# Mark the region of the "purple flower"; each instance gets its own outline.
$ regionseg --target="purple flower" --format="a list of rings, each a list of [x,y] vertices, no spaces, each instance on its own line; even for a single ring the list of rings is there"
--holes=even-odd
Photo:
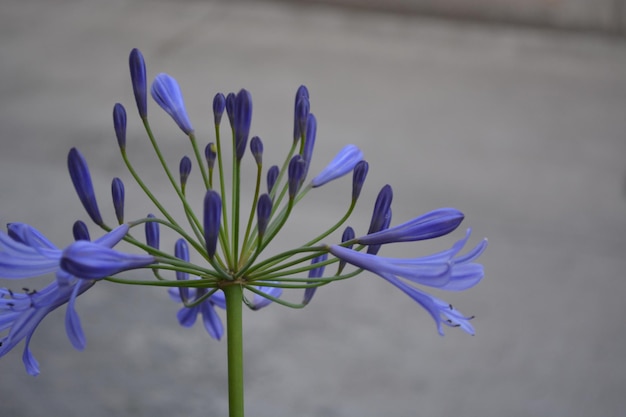
[[[195,323],[198,315],[201,315],[205,329],[210,336],[219,341],[223,335],[224,331],[223,325],[220,318],[215,309],[216,306],[225,309],[225,301],[221,290],[218,291],[199,304],[192,307],[182,307],[177,314],[177,318],[180,324],[184,327],[192,327]],[[205,288],[189,288],[185,294],[190,302],[198,299],[206,294],[209,290]],[[174,301],[183,302],[180,292],[177,288],[172,288],[169,292],[170,296]]]
[[[115,132],[118,143],[120,149],[124,150],[126,145],[126,132],[127,118],[125,109],[123,105],[119,103],[115,103],[113,111],[113,119]]]
[[[484,240],[468,253],[461,256],[457,256],[469,238],[470,230],[468,229],[466,236],[454,244],[451,249],[424,257],[408,259],[388,258],[359,252],[339,246],[330,246],[330,252],[338,258],[360,268],[373,272],[393,284],[420,304],[431,314],[437,325],[440,334],[444,334],[441,325],[446,323],[460,326],[469,333],[473,333],[467,320],[447,304],[407,283],[423,285],[443,290],[460,291],[473,287],[484,277],[483,265],[471,262],[481,255],[488,243]]]
[[[237,161],[241,161],[246,147],[249,135],[252,115],[252,100],[251,95],[247,90],[243,89],[236,94],[234,105],[234,125],[235,147]]]
[[[156,76],[152,84],[151,91],[152,96],[159,106],[169,114],[184,133],[190,135],[194,130],[188,117],[185,107],[182,94],[179,86],[176,80],[166,73],[161,73]]]
[[[122,180],[116,177],[112,181],[111,192],[112,190],[112,199],[117,220],[121,225],[124,221],[124,211],[125,193],[125,189]]]
[[[294,199],[299,189],[302,179],[304,178],[306,166],[306,161],[299,155],[294,155],[290,161],[288,168],[288,182],[289,198]]]
[[[98,208],[92,181],[87,163],[83,156],[76,148],[72,148],[68,155],[68,168],[72,182],[80,200],[91,219],[98,225],[102,226],[104,224]]]
[[[73,236],[75,240],[91,240],[90,237],[87,225],[83,222],[79,220],[73,224]]]
[[[279,175],[280,170],[278,166],[274,165],[268,169],[267,176],[267,183],[268,193],[271,193],[273,189],[277,179]]]
[[[255,311],[265,307],[273,302],[271,299],[255,293],[252,299],[247,302],[249,308]],[[279,298],[282,294],[282,288],[278,287],[259,286],[257,289],[262,292],[270,296],[275,298]]]
[[[262,165],[263,145],[262,141],[261,140],[258,136],[255,136],[251,139],[250,144],[250,149],[253,156],[257,165]]]
[[[84,349],[85,339],[79,319],[74,307],[76,298],[97,282],[88,276],[77,277],[60,266],[64,251],[58,248],[36,229],[24,223],[13,223],[8,225],[8,233],[0,232],[0,278],[19,279],[34,277],[56,272],[56,280],[41,290],[23,293],[17,293],[5,288],[0,288],[0,332],[8,331],[7,335],[0,337],[0,357],[15,347],[21,340],[26,339],[23,359],[27,372],[32,375],[37,375],[39,371],[38,363],[30,351],[29,344],[32,336],[40,322],[52,311],[64,304],[68,304],[65,321],[67,334],[73,346],[78,349]],[[82,240],[73,243],[68,248],[85,244],[93,245],[102,250],[108,250],[122,239],[128,230],[128,225],[122,225],[92,243]]]
[[[308,304],[313,297],[318,287],[310,287],[305,289],[303,299],[303,304]],[[311,278],[318,278],[322,277],[324,272],[325,266],[321,266],[309,270],[308,277]],[[328,257],[328,253],[325,253],[313,259],[311,262],[312,265],[315,264],[326,261]]]
[[[463,213],[453,208],[442,208],[427,213],[397,226],[366,235],[357,239],[358,243],[366,245],[377,245],[396,242],[405,242],[422,240],[434,238],[448,234],[457,228],[462,221],[464,217]]]
[[[159,222],[149,221],[145,223],[145,233],[146,241],[147,245],[155,249],[159,249],[160,239],[160,231]],[[147,215],[147,218],[155,219],[155,215],[151,213]]]
[[[270,217],[272,209],[272,201],[268,194],[262,194],[259,198],[257,205],[257,227],[259,238],[262,238],[264,235],[269,222]]]
[[[217,242],[219,235],[221,220],[221,211],[222,205],[220,196],[217,192],[210,190],[205,194],[204,205],[204,232],[206,248],[209,258],[213,258],[215,254],[217,246]]]
[[[217,93],[214,97],[213,103],[214,123],[216,126],[220,126],[222,116],[225,109],[226,103],[225,96],[221,93]]]
[[[133,90],[139,114],[143,120],[147,117],[147,89],[146,68],[144,58],[141,52],[135,47],[131,52],[129,58],[129,66]]]
[[[187,181],[192,169],[192,163],[189,157],[187,156],[183,156],[179,164],[179,175],[181,187],[184,189],[186,185]]]
[[[311,182],[313,187],[319,187],[350,172],[355,167],[357,163],[363,159],[363,153],[356,145],[346,145],[334,158]]]
[[[359,198],[361,191],[367,175],[369,167],[368,163],[364,160],[360,160],[355,166],[353,172],[352,195],[352,200],[355,201]]]

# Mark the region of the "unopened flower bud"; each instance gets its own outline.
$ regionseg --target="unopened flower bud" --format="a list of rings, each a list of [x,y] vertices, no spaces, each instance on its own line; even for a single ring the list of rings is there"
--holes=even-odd
[[[221,199],[218,193],[212,190],[208,190],[205,196],[204,203],[204,232],[206,248],[209,258],[213,258],[215,254],[219,235],[221,218],[221,210],[222,206]]]
[[[76,148],[72,148],[68,155],[68,168],[72,182],[80,200],[91,219],[98,225],[102,226],[104,224],[98,208],[94,190],[88,166],[84,157]]]
[[[115,103],[113,111],[113,119],[115,132],[118,143],[120,149],[124,150],[126,145],[126,133],[127,117],[125,109],[123,105],[119,103]]]
[[[129,62],[131,81],[136,102],[139,114],[142,119],[147,118],[147,89],[146,68],[144,59],[142,53],[135,47],[131,52],[129,58]]]
[[[115,212],[118,223],[121,224],[124,222],[124,213],[125,193],[125,189],[122,180],[116,177],[112,181],[111,189],[112,195],[112,199]]]

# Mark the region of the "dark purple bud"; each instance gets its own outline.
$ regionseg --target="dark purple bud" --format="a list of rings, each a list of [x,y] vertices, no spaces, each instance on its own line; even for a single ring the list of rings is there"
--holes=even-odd
[[[306,130],[305,141],[302,157],[305,162],[305,167],[303,175],[302,180],[305,178],[309,168],[313,153],[315,143],[317,126],[316,117],[312,114],[308,115]]]
[[[112,199],[115,212],[118,223],[120,224],[124,223],[124,213],[125,193],[125,189],[122,180],[116,177],[112,181],[111,189],[112,195]]]
[[[343,232],[341,242],[343,243],[351,240],[355,238],[355,233],[352,227],[348,226]],[[353,245],[351,244],[347,246],[344,247],[350,248],[351,249]]]
[[[115,103],[113,111],[113,119],[115,132],[119,147],[123,150],[125,149],[126,141],[126,133],[127,117],[125,109],[123,105],[119,103]]]
[[[236,97],[235,93],[230,92],[226,97],[226,101],[225,105],[228,118],[229,118],[229,122],[231,126],[231,129],[235,129],[235,105]]]
[[[161,108],[169,114],[183,132],[188,135],[194,131],[186,111],[181,90],[176,80],[168,74],[160,73],[155,78],[152,84],[151,93],[153,98]]]
[[[272,201],[268,194],[264,194],[259,197],[257,205],[257,227],[259,236],[262,237],[263,236],[268,225],[272,209]]]
[[[155,249],[159,249],[160,238],[160,234],[159,223],[153,221],[149,221],[145,223],[145,231],[146,241],[147,245]],[[148,214],[147,217],[154,220],[155,216],[152,214]]]
[[[236,95],[235,104],[235,114],[234,118],[235,124],[235,145],[237,162],[242,159],[247,143],[251,124],[252,110],[252,99],[250,94],[247,90],[243,89]]]
[[[89,170],[85,159],[81,153],[76,148],[72,148],[68,155],[68,168],[73,185],[83,206],[94,223],[101,226],[104,225],[102,218],[99,211],[91,178]]]
[[[267,173],[267,183],[268,193],[271,193],[273,189],[277,179],[280,171],[278,166],[274,165],[275,166],[270,167]]]
[[[308,96],[300,96],[296,95],[296,99],[294,119],[294,142],[300,141],[303,131],[304,133],[306,129],[306,125],[308,117],[310,110],[310,104]]]
[[[213,170],[217,156],[214,143],[209,143],[205,148],[205,156],[209,170]]]
[[[189,261],[189,251],[187,242],[183,238],[176,240],[175,247],[175,255],[177,258],[187,262]],[[189,276],[188,272],[176,271],[176,276],[177,280],[182,281],[188,280]],[[189,296],[189,289],[186,287],[181,287],[179,288],[181,299],[188,300]]]
[[[84,240],[91,241],[87,225],[83,222],[79,220],[74,223],[73,228],[73,235],[75,240]]]
[[[132,86],[139,114],[142,119],[147,118],[147,83],[145,62],[142,53],[135,47],[131,52],[129,58],[129,63]]]
[[[289,195],[290,199],[294,198],[298,191],[302,180],[303,179],[306,166],[306,162],[302,158],[300,155],[295,155],[291,160],[289,164],[288,171],[288,181]]]
[[[250,149],[253,156],[258,166],[262,165],[263,144],[261,140],[258,136],[255,136],[251,139],[250,144]]]
[[[306,122],[310,108],[309,93],[307,88],[302,84],[298,89],[295,96],[294,111],[294,143],[301,139],[302,134],[305,130]]]
[[[349,226],[344,230],[341,241],[343,243],[351,240],[355,238],[355,233],[352,227]],[[338,272],[339,274],[343,270],[347,262],[341,259],[339,263]],[[350,244],[344,247],[347,247],[345,248],[352,249],[353,245],[354,244]]]
[[[383,230],[383,226],[385,221],[385,217],[390,209],[393,196],[393,192],[390,185],[385,185],[380,191],[377,197],[375,204],[373,213],[368,231],[368,234],[377,232]]]
[[[222,116],[224,112],[226,104],[226,98],[222,93],[218,93],[214,96],[213,103],[214,122],[216,126],[220,126]]]
[[[369,164],[364,160],[362,160],[356,164],[353,171],[352,194],[352,200],[355,201],[359,198],[362,188],[368,172]]]
[[[318,287],[310,287],[305,289],[303,299],[303,304],[308,304],[313,297]],[[309,270],[308,277],[311,278],[321,278],[324,272],[325,266],[321,266],[316,268]],[[328,257],[328,253],[325,253],[313,259],[311,263],[312,265],[326,261]]]
[[[215,254],[220,230],[221,212],[222,205],[220,197],[218,193],[212,190],[208,190],[205,196],[204,203],[204,230],[205,242],[209,258],[212,259]]]
[[[189,157],[185,156],[181,159],[179,166],[179,170],[181,187],[185,187],[192,168],[192,163]]]
[[[388,229],[391,222],[392,215],[392,211],[390,207],[384,216],[380,231],[384,231],[384,230]],[[380,244],[372,244],[368,246],[367,253],[369,254],[376,255],[379,251],[382,245]]]

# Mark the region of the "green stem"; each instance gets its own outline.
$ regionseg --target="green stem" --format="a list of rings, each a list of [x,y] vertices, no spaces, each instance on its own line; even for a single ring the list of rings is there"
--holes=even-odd
[[[243,350],[242,321],[243,287],[237,283],[223,288],[226,300],[227,328],[228,371],[229,403],[229,417],[244,417],[244,390],[243,367]]]

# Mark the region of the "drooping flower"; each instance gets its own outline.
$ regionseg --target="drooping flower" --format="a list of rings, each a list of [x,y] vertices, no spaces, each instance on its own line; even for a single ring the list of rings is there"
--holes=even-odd
[[[0,332],[8,330],[8,334],[0,338],[0,358],[12,349],[22,340],[26,339],[23,359],[27,372],[32,375],[37,375],[39,371],[38,363],[30,351],[29,345],[32,335],[41,321],[52,311],[64,304],[68,304],[65,321],[68,337],[75,348],[83,349],[85,345],[85,338],[80,324],[80,320],[74,308],[76,297],[92,287],[95,282],[93,273],[78,278],[69,271],[62,267],[63,250],[59,249],[41,233],[33,227],[23,223],[13,223],[8,225],[8,233],[0,232],[0,278],[21,279],[56,273],[56,280],[41,290],[24,293],[17,293],[5,288],[0,289]],[[82,240],[72,243],[68,248],[89,244],[97,247],[101,250],[108,250],[122,239],[128,230],[128,225],[122,225],[93,242]]]
[[[188,135],[194,131],[186,111],[181,90],[176,80],[166,73],[161,73],[156,76],[152,84],[151,91],[152,96],[159,106],[169,114],[183,132]]]
[[[305,289],[302,303],[307,304],[311,301],[318,287],[309,287]],[[318,278],[322,277],[324,272],[325,266],[323,265],[309,270],[308,277],[311,278]],[[329,254],[325,253],[315,258],[311,262],[311,264],[315,264],[323,262],[327,260]]]
[[[400,278],[415,284],[424,285],[443,290],[460,291],[473,287],[484,277],[483,265],[476,263],[471,263],[486,249],[487,241],[483,241],[465,255],[457,256],[469,238],[469,228],[466,236],[454,244],[450,249],[428,256],[408,259],[398,258],[387,258],[357,251],[334,245],[329,248],[331,253],[341,260],[374,273],[387,280],[406,293],[419,303],[429,312],[436,322],[439,332],[443,333],[441,325],[445,320],[442,315],[450,320],[454,317],[458,325],[461,316],[457,314],[451,314],[452,309],[439,308],[446,303],[434,302],[435,298],[408,284]],[[466,330],[466,326],[462,326]]]

